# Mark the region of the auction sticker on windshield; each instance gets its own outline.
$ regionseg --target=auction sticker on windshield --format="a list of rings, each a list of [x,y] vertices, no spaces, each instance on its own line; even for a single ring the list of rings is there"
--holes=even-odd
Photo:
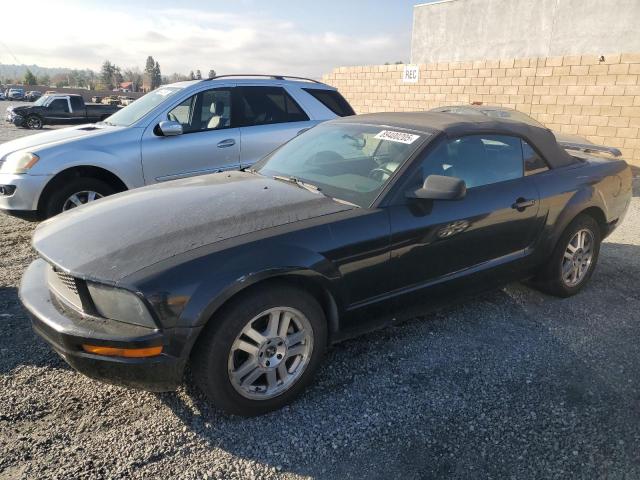
[[[376,139],[389,141],[407,144],[411,144],[421,136],[402,132],[383,130],[375,136]]]

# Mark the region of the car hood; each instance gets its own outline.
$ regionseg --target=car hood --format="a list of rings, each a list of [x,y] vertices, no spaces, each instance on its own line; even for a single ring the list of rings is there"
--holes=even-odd
[[[32,152],[36,152],[40,149],[54,144],[75,139],[101,135],[109,133],[120,129],[123,127],[97,126],[90,124],[58,129],[24,137],[0,144],[0,160],[7,155],[19,150],[28,150]],[[15,107],[14,112],[18,113],[18,108],[31,108],[29,107]]]
[[[225,172],[174,181],[125,192],[66,212],[43,223],[36,229],[33,240],[34,247],[45,259],[76,276],[114,284],[138,270],[196,248],[254,232],[354,208],[292,184],[244,172]]]

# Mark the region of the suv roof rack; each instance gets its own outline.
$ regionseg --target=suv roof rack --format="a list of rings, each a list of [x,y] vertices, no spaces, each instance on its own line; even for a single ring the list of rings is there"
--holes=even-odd
[[[572,142],[558,141],[557,143],[563,148],[567,150],[574,150],[581,151],[585,153],[603,153],[618,157],[622,156],[621,151],[617,148],[591,144],[576,143]]]
[[[238,77],[253,77],[270,78],[278,80],[283,80],[290,79],[306,81],[314,83],[321,84],[322,82],[313,79],[302,77],[286,75],[278,75],[256,74],[228,74],[226,75],[219,75],[212,77],[206,80],[213,80],[221,78]]]

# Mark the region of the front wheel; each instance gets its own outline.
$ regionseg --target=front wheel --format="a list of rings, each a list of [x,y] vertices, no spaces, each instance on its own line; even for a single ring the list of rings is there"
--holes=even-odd
[[[47,219],[58,214],[115,193],[115,189],[107,183],[101,180],[93,178],[86,178],[80,177],[72,180],[61,186],[50,195],[44,206],[44,212]]]
[[[581,214],[575,218],[565,230],[556,246],[549,262],[534,283],[539,289],[556,296],[567,297],[577,294],[587,283],[593,273],[598,259],[601,242],[601,234],[599,226],[593,217],[585,214]]]
[[[253,416],[277,409],[291,402],[311,381],[320,364],[326,348],[327,332],[323,310],[315,299],[304,291],[279,283],[255,289],[237,299],[218,316],[214,317],[199,340],[192,356],[192,366],[195,382],[215,406],[228,413],[245,416]]]
[[[43,125],[43,121],[42,120],[39,116],[35,115],[30,115],[26,120],[25,124],[26,124],[27,128],[31,129],[35,129],[37,130],[42,129]]]

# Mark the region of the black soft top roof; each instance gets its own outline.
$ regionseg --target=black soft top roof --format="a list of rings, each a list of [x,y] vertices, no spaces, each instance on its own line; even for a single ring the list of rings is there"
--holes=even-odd
[[[376,113],[359,115],[332,120],[331,123],[362,123],[413,130],[437,135],[442,134],[449,138],[476,134],[512,135],[521,137],[537,149],[552,167],[556,168],[575,163],[575,159],[559,146],[554,135],[551,130],[512,120],[474,115],[457,114],[434,112],[404,112],[402,113]]]

